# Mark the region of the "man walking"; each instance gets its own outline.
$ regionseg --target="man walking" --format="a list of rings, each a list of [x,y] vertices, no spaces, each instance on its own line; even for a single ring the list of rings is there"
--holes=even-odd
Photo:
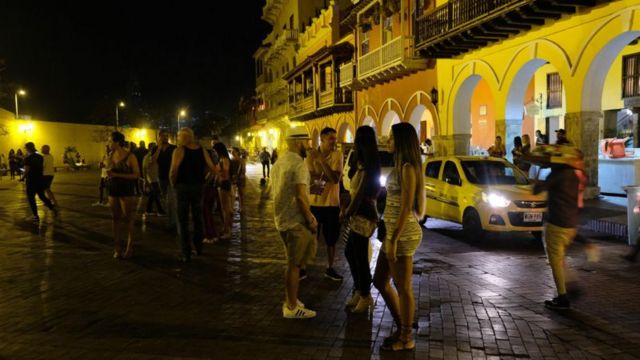
[[[285,301],[282,308],[284,318],[299,319],[312,318],[316,316],[316,312],[308,309],[298,299],[300,269],[315,258],[317,243],[315,233],[317,229],[317,222],[310,210],[308,192],[310,176],[303,159],[306,155],[306,149],[310,138],[306,128],[300,126],[288,129],[286,140],[289,148],[273,167],[272,187],[274,203],[275,225],[283,240],[288,263],[285,274]]]
[[[159,142],[158,148],[154,153],[152,161],[157,163],[158,169],[158,181],[165,206],[164,207],[167,213],[168,225],[169,230],[174,231],[176,228],[176,215],[175,194],[170,184],[169,175],[173,153],[177,146],[168,143],[168,134],[167,130],[163,129],[158,132]]]
[[[553,309],[567,309],[571,306],[567,293],[565,277],[565,255],[566,249],[575,237],[577,232],[578,216],[578,202],[579,180],[574,170],[579,168],[579,150],[570,146],[551,146],[549,161],[552,170],[545,183],[539,183],[534,186],[534,195],[543,191],[548,191],[548,206],[544,238],[547,255],[557,289],[558,296],[550,300],[545,301],[545,307]],[[522,159],[531,159],[529,155]]]
[[[51,192],[51,187],[54,176],[55,171],[54,166],[54,159],[50,152],[50,145],[43,145],[41,149],[43,158],[43,185],[45,192],[47,196],[56,207],[58,204],[52,191]]]
[[[43,157],[39,154],[37,154],[35,145],[31,141],[25,144],[27,155],[24,162],[24,175],[28,200],[33,216],[32,220],[35,224],[39,223],[39,217],[35,197],[36,193],[40,199],[49,209],[53,210],[55,215],[56,210],[54,206],[44,193],[43,164]]]
[[[319,150],[310,150],[309,157],[305,160],[311,176],[312,183],[310,188],[311,194],[311,210],[318,222],[327,248],[327,254],[328,266],[324,276],[333,280],[340,281],[344,278],[336,272],[333,267],[335,259],[335,246],[339,237],[340,229],[339,215],[340,211],[340,188],[339,183],[342,175],[343,165],[343,156],[336,148],[337,136],[335,129],[327,127],[321,131],[321,142]],[[303,270],[302,278],[307,272]]]
[[[265,146],[259,156],[262,166],[263,174],[263,178],[267,179],[266,178],[270,177],[270,166],[271,156],[267,150]]]

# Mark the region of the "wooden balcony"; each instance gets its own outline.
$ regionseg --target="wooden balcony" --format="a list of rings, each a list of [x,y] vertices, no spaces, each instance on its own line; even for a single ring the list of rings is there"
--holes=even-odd
[[[283,7],[287,0],[267,0],[265,5],[263,6],[262,11],[263,12],[262,19],[272,25],[274,25]]]
[[[345,105],[352,105],[352,95],[351,91],[347,90],[343,90],[339,88],[334,89],[330,89],[319,94],[319,99],[318,110],[320,110],[331,107]]]
[[[298,100],[289,104],[289,112],[292,119],[301,117],[307,114],[313,113],[315,110],[314,98],[312,94],[308,96],[303,98],[296,99]]]
[[[299,32],[295,29],[283,29],[282,31],[274,41],[269,49],[265,58],[265,63],[269,64],[278,59],[285,54],[288,49],[298,47]]]
[[[266,85],[265,90],[265,95],[268,97],[274,96],[280,94],[285,94],[287,90],[288,84],[284,79],[278,78],[271,82]]]
[[[592,0],[451,0],[415,20],[415,45],[422,55],[429,58],[451,58],[482,47],[494,42],[506,39],[524,31],[528,31],[534,27],[544,25],[547,19],[559,20],[563,15],[574,14],[580,7],[591,7],[602,1]]]
[[[385,82],[408,75],[415,72],[426,69],[428,64],[426,60],[421,58],[417,58],[413,56],[411,43],[412,39],[404,36],[400,36],[376,49],[362,56],[358,59],[357,72],[358,74],[357,79],[364,87],[368,87],[377,84]]]
[[[353,90],[357,88],[358,82],[356,77],[355,79],[355,68],[352,62],[348,62],[343,64],[339,67],[340,75],[340,87]]]

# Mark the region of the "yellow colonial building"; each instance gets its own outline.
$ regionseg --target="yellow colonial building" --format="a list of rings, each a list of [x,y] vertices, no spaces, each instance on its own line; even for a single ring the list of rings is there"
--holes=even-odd
[[[319,1],[269,0],[264,8],[264,18],[275,27],[256,54],[257,94],[263,98],[260,139],[276,147],[279,132],[293,121],[303,121],[314,136],[326,125],[338,129],[340,142],[350,142],[357,126],[372,125],[383,142],[395,122],[409,122],[414,125],[421,141],[429,137],[433,140],[438,154],[483,154],[499,134],[505,140],[509,154],[515,137],[527,134],[535,141],[535,131],[541,131],[543,140],[554,143],[557,129],[566,129],[569,140],[585,153],[591,196],[599,192],[621,192],[621,186],[640,183],[640,159],[633,148],[639,148],[638,114],[640,107],[640,0],[601,1],[597,0],[383,0]],[[630,137],[625,159],[611,159],[603,154],[603,138]],[[611,181],[610,171],[619,174]],[[296,41],[290,40],[295,29]]]

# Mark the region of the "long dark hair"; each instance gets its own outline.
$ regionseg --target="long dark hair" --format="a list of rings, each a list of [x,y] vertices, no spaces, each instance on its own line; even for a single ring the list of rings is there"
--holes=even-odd
[[[355,136],[356,139],[363,136],[370,136],[376,138],[375,131],[372,127],[365,125],[359,127],[356,131]],[[357,155],[354,147],[354,156],[349,157],[349,171],[347,175],[351,180],[355,174],[357,170]],[[355,139],[354,144],[355,146]]]
[[[219,142],[218,142],[213,145],[213,148],[221,159],[222,158],[230,159],[230,157],[228,151],[226,147],[223,143]]]
[[[367,198],[374,198],[378,195],[380,188],[381,165],[376,138],[372,128],[368,126],[360,126],[356,132],[355,141],[354,139],[356,164],[362,165],[364,172],[363,184],[364,186],[364,196]],[[367,129],[362,128],[367,128],[371,129],[371,132]]]
[[[416,183],[414,206],[414,210],[420,220],[424,213],[425,205],[424,180],[422,176],[422,162],[419,142],[415,128],[409,123],[403,122],[395,124],[391,128],[394,140],[394,154],[395,170],[399,183],[401,183],[402,169],[405,164],[411,165],[415,169]]]

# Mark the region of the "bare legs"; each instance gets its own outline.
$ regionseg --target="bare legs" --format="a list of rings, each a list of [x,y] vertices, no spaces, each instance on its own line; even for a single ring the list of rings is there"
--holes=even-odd
[[[114,251],[114,257],[116,258],[120,257],[129,258],[133,255],[133,239],[136,203],[136,197],[113,197],[109,196],[109,203],[112,211],[113,221]],[[126,248],[123,254],[123,237],[127,238]]]
[[[376,266],[374,277],[374,285],[379,291],[386,303],[399,330],[400,331],[392,336],[393,341],[389,346],[390,349],[395,350],[412,349],[416,346],[412,338],[412,326],[414,318],[415,308],[415,300],[412,287],[413,256],[398,256],[396,262],[389,262],[384,253],[380,252]],[[389,279],[393,279],[395,288],[391,286]]]
[[[294,264],[288,264],[287,268],[285,272],[285,287],[286,285],[285,294],[285,298],[287,305],[290,309],[294,309],[297,304],[299,285],[299,279],[300,267]]]

